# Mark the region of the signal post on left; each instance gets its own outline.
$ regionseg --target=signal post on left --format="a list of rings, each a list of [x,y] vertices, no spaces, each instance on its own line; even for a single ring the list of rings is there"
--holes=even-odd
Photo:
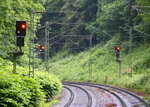
[[[24,54],[22,50],[22,48],[24,45],[24,40],[26,33],[26,21],[16,21],[16,47],[19,47],[19,51],[17,51],[13,52],[13,73],[16,73],[16,61],[17,57],[22,56]]]

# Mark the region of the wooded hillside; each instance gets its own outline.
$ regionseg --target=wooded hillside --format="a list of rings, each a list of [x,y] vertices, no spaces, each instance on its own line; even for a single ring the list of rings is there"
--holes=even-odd
[[[60,50],[69,48],[69,51],[73,52],[77,52],[83,50],[84,50],[89,47],[90,41],[89,36],[92,37],[92,45],[94,45],[100,43],[104,43],[114,37],[116,38],[116,44],[126,44],[128,49],[129,48],[131,47],[131,40],[132,42],[132,46],[136,46],[141,43],[149,43],[150,25],[150,15],[149,17],[150,10],[150,6],[149,8],[150,2],[147,0],[108,0],[110,1],[102,0],[54,0],[56,1],[51,0],[47,0],[44,6],[45,7],[47,12],[53,12],[56,14],[49,14],[43,15],[42,19],[41,20],[41,24],[44,25],[44,22],[47,21],[50,23],[51,31],[50,29],[51,46],[50,51],[51,55]],[[44,35],[44,31],[39,31],[37,35],[41,40],[42,36],[42,32]]]

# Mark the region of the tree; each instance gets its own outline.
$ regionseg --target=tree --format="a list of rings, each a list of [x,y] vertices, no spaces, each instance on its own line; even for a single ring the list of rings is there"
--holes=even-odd
[[[0,46],[0,51],[4,53],[0,53],[0,57],[5,57],[5,55],[9,52],[11,52],[15,50],[15,28],[16,20],[26,20],[28,25],[28,32],[29,34],[29,24],[31,12],[31,10],[37,11],[44,10],[44,9],[40,3],[34,3],[34,1],[32,0],[1,0],[0,5],[1,14],[0,17],[0,42],[1,48]],[[38,15],[36,18],[36,20],[40,18]],[[28,41],[28,35],[27,36],[26,35]]]

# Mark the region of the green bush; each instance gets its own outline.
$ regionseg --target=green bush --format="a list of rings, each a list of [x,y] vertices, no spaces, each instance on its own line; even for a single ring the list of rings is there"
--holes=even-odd
[[[40,103],[44,101],[44,94],[40,89],[41,87],[38,82],[33,79],[28,78],[13,74],[7,73],[3,71],[0,71],[0,102],[0,107],[19,107],[23,106],[30,107],[34,107],[40,105]]]
[[[46,99],[52,99],[53,97],[54,96],[60,92],[62,88],[62,85],[60,81],[53,75],[46,73],[45,73],[39,72],[41,73],[37,73],[36,75],[36,79],[39,83],[40,81],[41,86],[42,84],[42,89],[44,92],[46,96]]]
[[[29,106],[30,104],[31,107],[36,106],[37,107],[38,106],[45,101],[44,97],[45,99],[45,94],[42,92],[41,87],[42,87],[39,82],[35,80],[30,78],[25,77],[24,76],[23,81],[25,81],[26,85],[25,83],[25,88],[26,86],[29,90],[30,94],[30,100],[29,98],[30,101],[28,105]]]
[[[19,107],[23,106],[28,107],[37,107],[41,106],[42,103],[44,103],[45,99],[50,99],[62,90],[62,85],[60,81],[54,76],[44,72],[36,72],[35,77],[35,79],[29,78],[28,77],[28,73],[26,69],[17,65],[17,73],[19,74],[12,74],[12,63],[9,61],[4,60],[0,58],[0,98],[0,107]]]

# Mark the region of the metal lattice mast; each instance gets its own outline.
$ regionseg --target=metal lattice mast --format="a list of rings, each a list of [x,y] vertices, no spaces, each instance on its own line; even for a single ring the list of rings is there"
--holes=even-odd
[[[34,46],[35,48],[34,43],[34,12],[31,12],[30,23],[30,31],[29,44],[29,79],[30,77],[34,78]]]
[[[93,76],[92,75],[92,62],[91,53],[89,53],[89,77]],[[89,49],[93,48],[92,47],[92,35],[89,35]]]
[[[49,67],[48,63],[49,55],[49,23],[47,21],[45,24],[45,44],[46,48],[45,53],[45,63],[46,71],[50,72],[49,71]]]
[[[48,70],[49,73],[49,65],[48,60],[50,56],[49,54],[50,46],[50,27],[48,27],[48,34],[47,47],[47,62],[48,66],[47,64]],[[50,25],[49,22],[48,24]]]
[[[130,53],[132,51],[133,43],[133,42],[132,29],[130,27],[129,32],[129,41],[130,45],[129,49]],[[132,76],[133,71],[132,66],[132,53],[131,56],[129,60],[129,67],[131,70],[131,78]]]

